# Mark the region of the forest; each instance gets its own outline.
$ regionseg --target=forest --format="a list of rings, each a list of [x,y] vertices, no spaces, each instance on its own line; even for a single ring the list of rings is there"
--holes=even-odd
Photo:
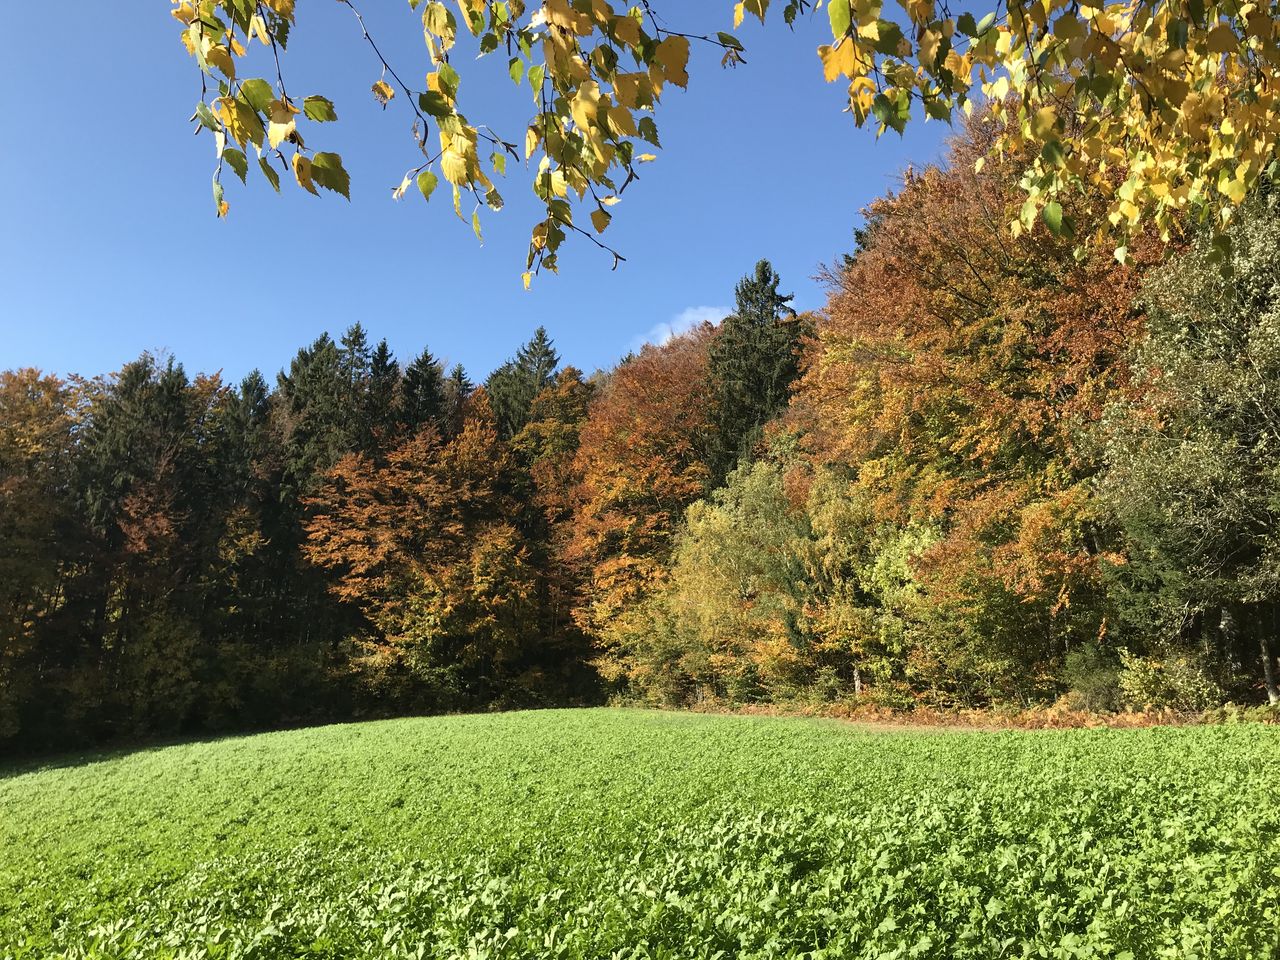
[[[60,377],[21,367],[0,374],[0,747],[25,750],[381,716],[613,702],[671,705],[861,701],[890,708],[1066,704],[1077,710],[1204,710],[1224,703],[1280,703],[1280,260],[1280,210],[1264,182],[1221,236],[1186,227],[1168,242],[1149,232],[1132,240],[1122,260],[1067,235],[1008,231],[1023,200],[1016,161],[988,160],[990,128],[974,123],[958,134],[943,162],[914,172],[867,210],[848,254],[822,271],[830,295],[823,311],[799,315],[769,261],[745,265],[732,314],[589,374],[563,362],[543,328],[481,382],[423,352],[399,359],[360,322],[301,348],[273,381],[256,371],[237,384],[185,370],[178,358],[145,354],[112,375]],[[1063,201],[1077,237],[1106,228],[1106,204],[1086,194]]]

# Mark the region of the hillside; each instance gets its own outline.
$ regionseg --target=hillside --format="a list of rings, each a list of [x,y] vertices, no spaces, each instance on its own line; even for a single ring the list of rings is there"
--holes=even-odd
[[[6,957],[295,957],[716,957],[1267,956],[1274,948],[1280,908],[1280,815],[1272,773],[1280,731],[1257,727],[979,734],[871,733],[833,722],[596,710],[403,720],[330,727],[75,759],[37,769],[8,769],[0,783],[0,955]]]

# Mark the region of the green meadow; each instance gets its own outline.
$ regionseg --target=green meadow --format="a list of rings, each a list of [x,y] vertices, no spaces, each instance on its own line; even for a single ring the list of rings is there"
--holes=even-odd
[[[0,957],[186,958],[403,957],[426,958],[1242,958],[1280,957],[1280,729],[1249,725],[1116,731],[957,733],[875,732],[836,722],[609,710],[567,710],[371,722],[87,756],[0,769]]]

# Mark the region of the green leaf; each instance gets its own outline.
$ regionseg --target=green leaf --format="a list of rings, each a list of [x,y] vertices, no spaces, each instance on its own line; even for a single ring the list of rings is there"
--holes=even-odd
[[[527,74],[530,85],[536,98],[540,94],[543,84],[545,76],[545,65],[540,64],[532,67],[528,70]]]
[[[525,69],[524,61],[518,57],[512,57],[509,63],[509,74],[513,82],[518,86],[523,80]]]
[[[224,161],[229,165],[243,183],[247,183],[247,176],[248,164],[246,156],[242,151],[234,148],[228,148],[224,150],[223,157]]]
[[[655,146],[661,147],[657,126],[652,116],[641,116],[637,128],[641,138]]]
[[[438,72],[440,83],[445,93],[452,99],[456,99],[460,82],[460,78],[457,72],[448,62],[440,64]]]
[[[350,177],[343,167],[341,158],[338,154],[321,152],[313,155],[311,174],[313,182],[319,186],[340,194],[349,200]]]
[[[438,183],[438,178],[436,174],[429,170],[424,170],[417,178],[417,185],[425,200],[429,200]]]
[[[224,189],[221,183],[215,178],[212,183],[212,190],[215,203],[215,209],[219,217],[223,216]]]
[[[240,94],[242,99],[255,110],[260,113],[265,113],[270,103],[276,98],[271,86],[266,80],[259,78],[245,80],[241,85]]]
[[[976,22],[971,12],[963,12],[956,21],[956,26],[959,31],[969,37],[976,37],[978,33]]]
[[[945,121],[949,123],[952,118],[952,111],[950,105],[942,101],[934,99],[924,101],[924,107],[926,115],[931,118]]]
[[[267,157],[264,156],[259,158],[259,165],[264,175],[277,193],[280,192],[280,178],[278,173],[271,165]]]
[[[839,40],[847,35],[851,26],[852,18],[849,0],[828,0],[828,12],[833,38]]]
[[[441,93],[437,91],[428,91],[419,95],[418,99],[420,108],[429,115],[438,119],[443,117],[450,116],[453,112],[453,108],[448,99]]]
[[[1063,227],[1063,211],[1061,205],[1056,201],[1051,201],[1042,209],[1041,214],[1044,221],[1049,230],[1056,236],[1061,236]]]
[[[717,38],[722,46],[741,52],[745,49],[741,43],[733,34],[724,32],[717,32]]]
[[[305,98],[303,107],[304,113],[307,118],[316,122],[330,122],[338,120],[333,103],[325,97],[319,96],[309,96]]]
[[[203,101],[199,101],[195,108],[195,114],[199,122],[205,127],[216,133],[220,130],[220,126],[210,107]]]
[[[895,55],[903,38],[901,30],[895,22],[881,19],[877,21],[878,37],[874,45],[874,49],[881,54],[890,55]]]
[[[483,244],[483,237],[481,223],[478,211],[474,211],[472,217],[472,224],[473,230],[478,240]]]

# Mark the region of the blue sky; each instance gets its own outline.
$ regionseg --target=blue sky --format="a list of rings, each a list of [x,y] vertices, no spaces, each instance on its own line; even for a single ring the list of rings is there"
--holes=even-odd
[[[336,334],[357,319],[405,359],[423,348],[464,365],[479,380],[542,324],[548,328],[566,361],[592,370],[693,317],[711,316],[732,301],[733,285],[761,257],[772,259],[802,309],[820,307],[823,293],[811,276],[849,247],[860,207],[892,186],[907,163],[935,160],[948,129],[935,121],[878,141],[843,114],[840,86],[824,84],[814,49],[830,36],[825,15],[802,17],[793,31],[744,23],[747,65],[722,71],[713,50],[695,51],[688,93],[670,88],[658,116],[664,148],[617,208],[607,237],[629,260],[613,273],[608,257],[580,238],[562,255],[560,276],[542,275],[527,293],[519,282],[529,230],[538,210],[526,170],[511,165],[502,188],[508,207],[486,217],[484,246],[456,219],[443,189],[428,206],[416,195],[394,203],[389,194],[413,162],[409,112],[399,99],[384,113],[368,92],[381,70],[342,5],[302,0],[284,71],[291,95],[324,94],[336,102],[340,123],[312,129],[307,145],[341,152],[353,180],[351,203],[329,193],[320,200],[288,187],[277,197],[259,176],[243,187],[227,173],[231,218],[215,220],[209,185],[213,145],[186,123],[199,92],[199,77],[162,0],[113,4],[111,15],[58,16],[55,27],[40,4],[18,4],[5,20],[12,35],[26,38],[6,53],[7,82],[0,85],[0,203],[5,225],[0,234],[0,368],[35,366],[58,373],[110,372],[145,350],[171,350],[190,372],[222,370],[232,380],[258,366],[270,375],[325,329]],[[504,59],[459,57],[464,112],[519,143],[532,102],[506,78]],[[420,24],[404,0],[356,0],[384,52],[408,83],[420,85],[427,65]],[[729,0],[675,0],[673,28],[727,29]]]

